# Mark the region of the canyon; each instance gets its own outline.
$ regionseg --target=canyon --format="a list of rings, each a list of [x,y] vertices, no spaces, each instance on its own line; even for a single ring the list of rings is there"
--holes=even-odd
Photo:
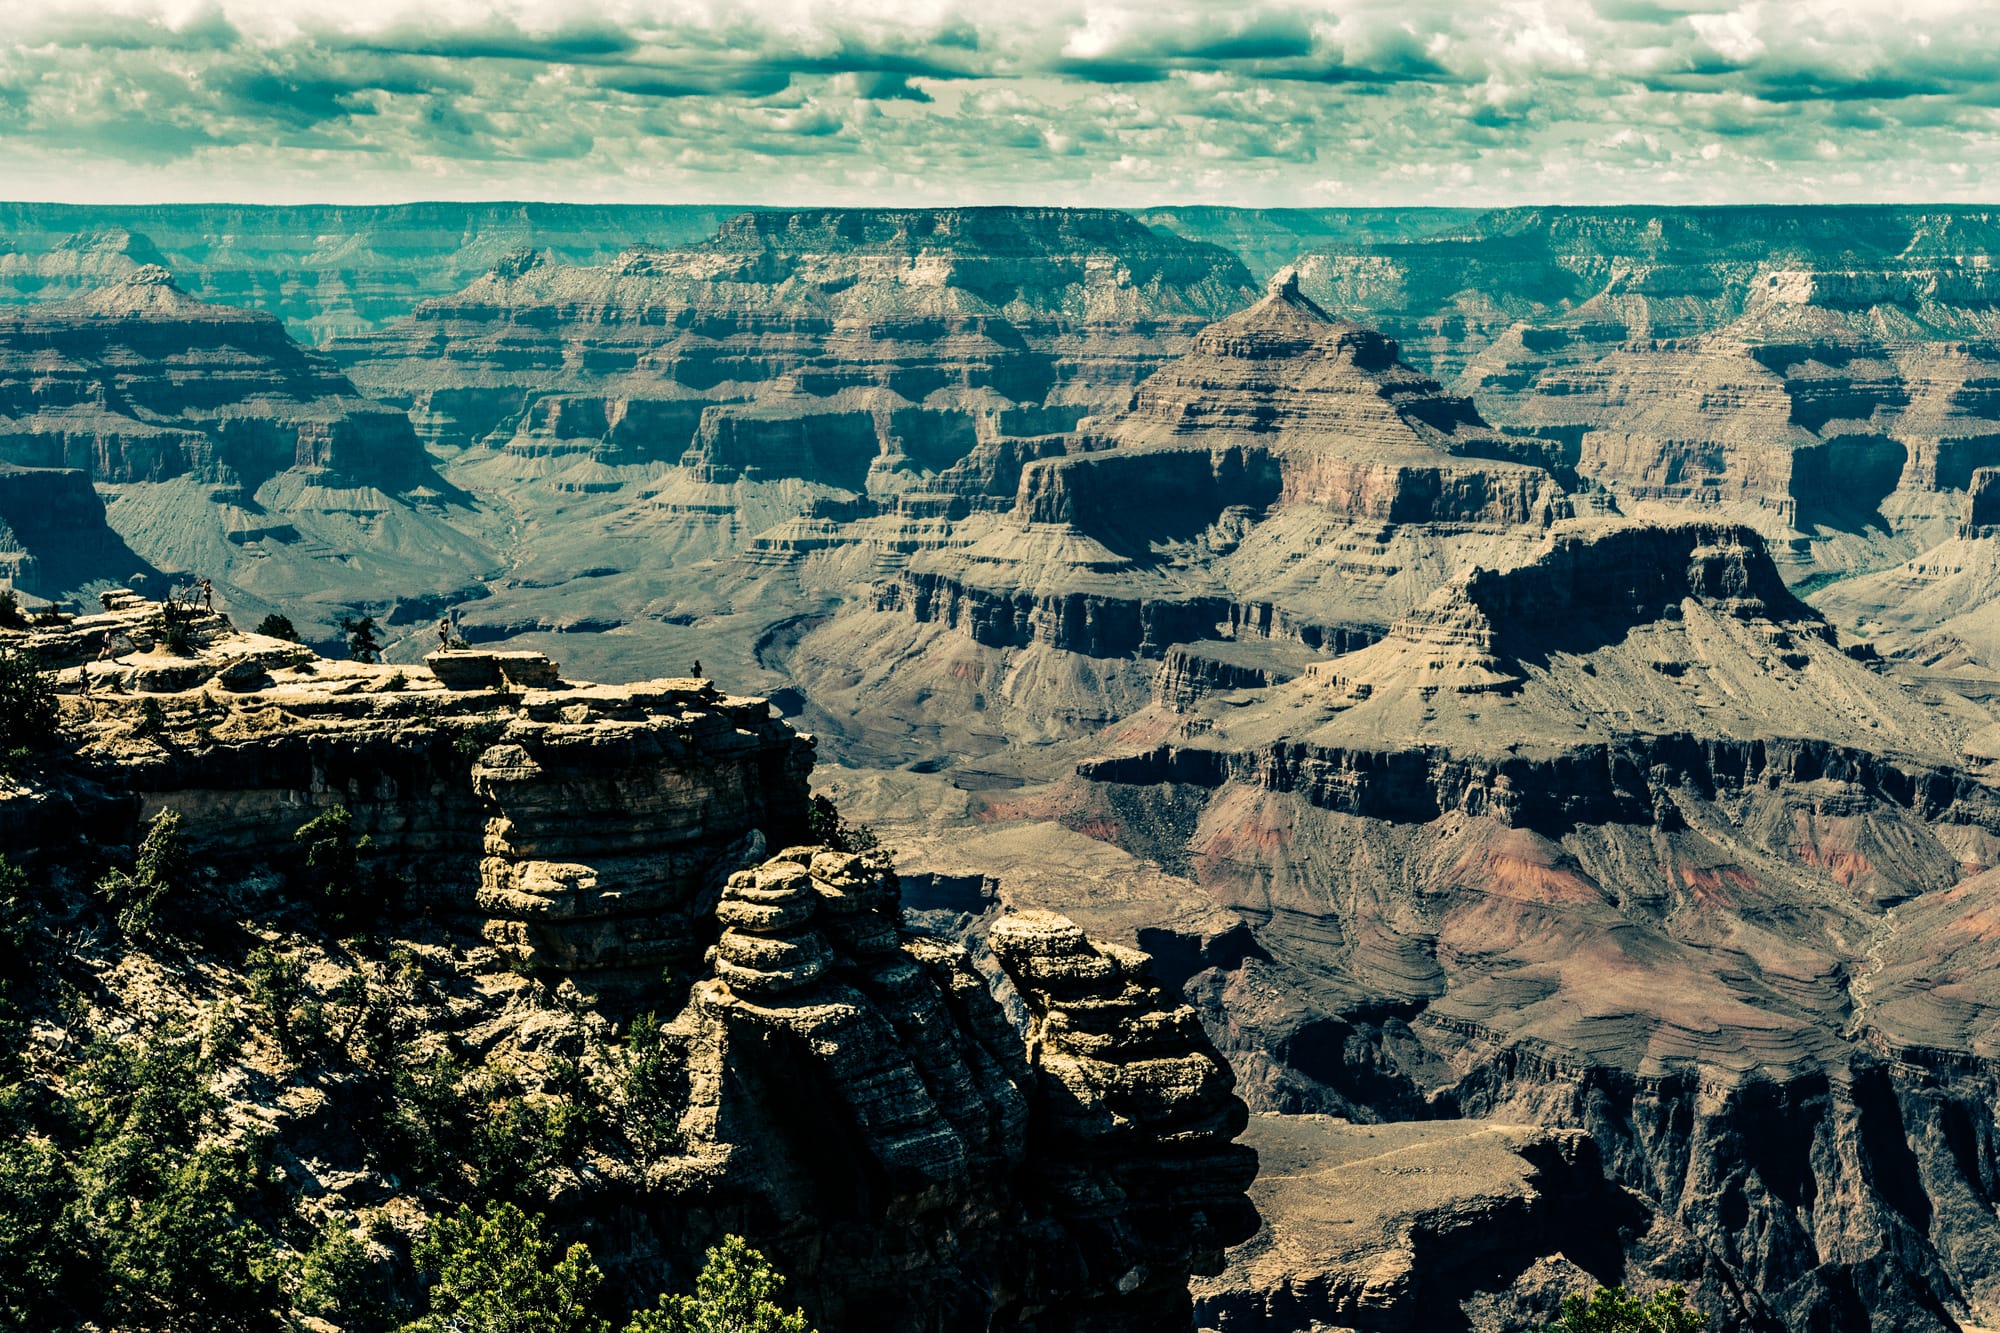
[[[209,626],[192,662],[153,650],[100,662],[104,634],[147,640],[147,612],[110,610],[31,633],[89,723],[88,775],[0,800],[9,856],[56,821],[118,848],[167,807],[187,817],[202,856],[262,883],[304,817],[337,801],[453,940],[496,1051],[534,1055],[508,1028],[565,982],[616,1016],[647,995],[688,1073],[677,1164],[562,1194],[567,1217],[630,1209],[670,1270],[732,1228],[781,1258],[823,1329],[887,1308],[896,1327],[1521,1328],[1592,1283],[1683,1284],[1724,1329],[1980,1328],[2000,1317],[1988,892],[1998,864],[2000,423],[1992,393],[1994,216],[1979,209],[1140,210],[424,209],[236,215],[233,241],[200,209],[98,217],[12,205],[0,324],[0,574],[42,600],[210,577],[235,627],[291,615],[312,648]],[[810,781],[895,855],[804,850]],[[333,663],[345,616],[382,624],[386,664]],[[838,1136],[786,1118],[797,1101],[837,1108]],[[133,729],[146,699],[166,706],[171,746]],[[467,646],[437,655],[432,623],[454,609]],[[845,1218],[830,1249],[804,1218]],[[275,888],[230,910],[277,913]]]

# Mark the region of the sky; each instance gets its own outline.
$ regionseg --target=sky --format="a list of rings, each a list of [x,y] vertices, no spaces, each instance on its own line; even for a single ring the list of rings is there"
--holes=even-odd
[[[480,198],[662,203],[1350,206],[1761,202],[1982,202],[2000,197],[2000,7],[1989,0],[1793,0],[1360,0],[1291,5],[1197,0],[834,0],[601,0],[13,0],[0,50],[0,197],[84,201],[376,202]]]

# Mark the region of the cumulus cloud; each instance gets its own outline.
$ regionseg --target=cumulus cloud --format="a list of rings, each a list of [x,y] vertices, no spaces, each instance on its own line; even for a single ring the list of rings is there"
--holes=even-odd
[[[733,202],[1424,203],[1990,198],[2000,157],[2000,22],[1974,0],[1905,0],[1897,5],[1821,0],[1350,0],[1020,0],[988,7],[947,0],[423,0],[42,0],[0,47],[0,163],[18,194],[80,198],[345,199],[490,196]]]

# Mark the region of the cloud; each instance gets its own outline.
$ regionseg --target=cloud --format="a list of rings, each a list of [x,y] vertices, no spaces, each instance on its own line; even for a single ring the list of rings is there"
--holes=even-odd
[[[1130,205],[1163,202],[1274,204],[1989,197],[2000,178],[2000,21],[1969,0],[1907,0],[1896,8],[1781,0],[1345,0],[1338,6],[1287,0],[1018,0],[1000,7],[951,0],[423,0],[42,0],[0,47],[0,164],[18,191],[61,197],[407,198],[446,195],[855,203],[1029,200]]]

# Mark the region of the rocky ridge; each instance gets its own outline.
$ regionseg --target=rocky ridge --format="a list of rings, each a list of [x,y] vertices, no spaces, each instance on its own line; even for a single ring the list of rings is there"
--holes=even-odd
[[[990,978],[959,943],[902,929],[897,880],[886,858],[795,845],[766,860],[766,845],[795,843],[804,826],[811,747],[758,700],[731,698],[692,678],[610,688],[573,682],[533,653],[439,652],[428,668],[328,662],[296,644],[236,632],[218,615],[190,622],[185,651],[168,652],[155,605],[108,593],[106,610],[28,635],[64,689],[76,754],[0,797],[0,839],[34,873],[61,881],[97,847],[127,846],[162,809],[181,815],[191,863],[208,867],[206,912],[244,913],[243,930],[297,916],[282,890],[294,823],[337,806],[347,812],[376,879],[406,884],[406,899],[378,904],[391,930],[408,930],[458,994],[449,1022],[530,1078],[548,1056],[541,990],[595,1024],[597,1007],[663,1006],[662,1049],[676,1076],[659,1134],[673,1149],[655,1162],[595,1161],[584,1175],[549,1181],[558,1213],[629,1219],[615,1262],[686,1271],[725,1231],[745,1235],[779,1261],[820,1327],[1114,1329],[1188,1322],[1190,1271],[1211,1272],[1258,1224],[1244,1191],[1256,1172],[1231,1074],[1188,1008],[1148,981],[1145,955],[1093,941],[1060,916],[1020,917],[994,926]],[[294,1182],[340,1181],[339,1207],[368,1207],[383,1185],[340,1166],[338,1101],[243,1107],[272,1125]],[[124,964],[99,1004],[138,1004],[120,991],[137,958]],[[187,986],[215,972],[197,968],[163,984]]]
[[[440,480],[401,412],[363,397],[327,358],[298,346],[272,315],[196,301],[158,266],[144,266],[114,285],[0,314],[0,464],[29,469],[71,469],[77,477],[35,483],[61,499],[68,518],[58,527],[9,519],[20,543],[36,556],[41,590],[69,592],[158,572],[182,579],[205,575],[241,616],[281,609],[308,630],[330,627],[350,607],[369,604],[385,585],[415,595],[461,590],[493,560],[469,528],[470,500]],[[80,494],[93,483],[102,487],[108,503]],[[30,485],[24,473],[10,473],[10,489]]]
[[[945,662],[960,681],[969,638],[980,696],[1004,690],[1008,707],[1051,722],[1055,732],[1102,724],[1141,701],[1148,685],[1126,678],[1089,708],[1074,700],[1074,681],[1129,672],[1110,663],[1160,659],[1180,644],[1225,640],[1245,662],[1252,642],[1269,643],[1270,670],[1296,669],[1300,649],[1326,656],[1369,644],[1465,561],[1495,561],[1531,547],[1576,505],[1542,445],[1494,433],[1467,404],[1402,364],[1392,341],[1327,314],[1282,276],[1259,304],[1208,327],[1185,355],[1144,382],[1123,414],[1091,420],[1054,455],[1023,463],[1012,511],[953,521],[950,539],[912,553],[899,576],[879,585],[874,612],[850,610],[800,640],[791,666],[843,733],[858,721],[832,680],[859,680],[875,714],[897,714],[884,697],[920,695],[966,703],[962,686],[940,686]]]
[[[2000,817],[1986,763],[1965,747],[1987,720],[1969,704],[1939,709],[1840,647],[1829,626],[1788,592],[1754,531],[1722,525],[1602,521],[1556,526],[1543,553],[1510,569],[1466,572],[1370,646],[1276,684],[1135,715],[1106,735],[1146,747],[1083,765],[1100,796],[1074,795],[1110,839],[1173,862],[1252,926],[1258,950],[1193,976],[1187,989],[1240,1065],[1252,1107],[1395,1118],[1521,1119],[1587,1131],[1625,1205],[1623,1265],[1701,1286],[1704,1304],[1746,1327],[1892,1316],[1905,1327],[1980,1320],[1993,1279],[1990,1228],[1962,1203],[1990,1188],[1982,1171],[1935,1145],[1987,1092],[1983,995],[1967,968],[1974,913]],[[1911,920],[1951,944],[1938,1002],[1923,1000]],[[1950,1213],[1953,1230],[1925,1233],[1926,1219]]]

